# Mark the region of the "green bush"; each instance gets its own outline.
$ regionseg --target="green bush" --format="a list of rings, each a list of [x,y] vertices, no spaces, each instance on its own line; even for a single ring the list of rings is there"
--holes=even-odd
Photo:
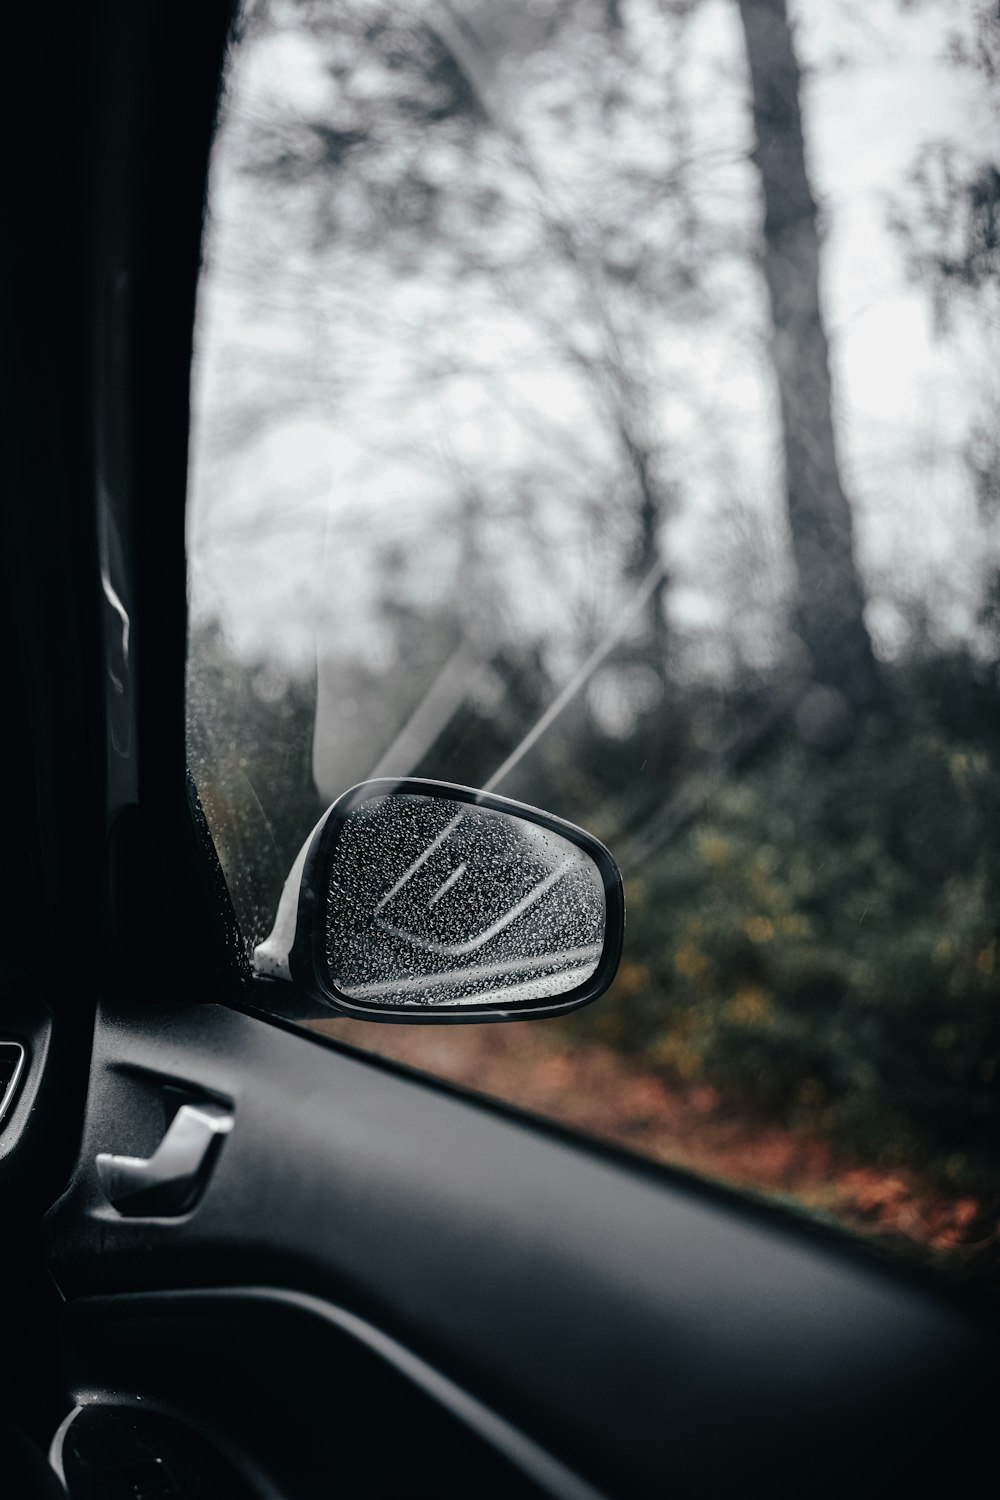
[[[996,841],[1000,744],[992,674],[963,658],[913,664],[892,676],[894,712],[859,724],[848,745],[832,757],[807,747],[785,724],[745,767],[724,779],[698,818],[628,881],[629,925],[625,961],[613,994],[584,1023],[614,1045],[641,1053],[673,1080],[710,1083],[735,1106],[825,1135],[836,1146],[887,1162],[916,1164],[961,1183],[987,1176],[1000,1143],[1000,965],[997,952],[1000,862]]]

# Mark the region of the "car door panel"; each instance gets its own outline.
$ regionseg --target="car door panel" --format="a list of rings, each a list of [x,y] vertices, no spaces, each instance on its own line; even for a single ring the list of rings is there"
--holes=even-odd
[[[482,1403],[365,1320],[326,1300],[271,1288],[240,1287],[79,1299],[67,1309],[65,1324],[67,1376],[71,1388],[87,1401],[122,1402],[122,1373],[127,1371],[130,1409],[165,1411],[207,1438],[253,1484],[253,1494],[308,1495],[333,1481],[347,1494],[456,1493],[473,1492],[499,1496],[550,1495],[566,1500],[597,1500],[598,1491]]]
[[[77,1173],[44,1225],[48,1265],[64,1297],[74,1388],[145,1388],[174,1404],[193,1371],[231,1393],[252,1387],[275,1403],[270,1438],[279,1453],[313,1455],[295,1482],[316,1483],[316,1443],[300,1436],[303,1422],[326,1442],[324,1412],[349,1394],[354,1362],[387,1364],[421,1405],[429,1396],[407,1360],[430,1372],[432,1405],[448,1390],[490,1415],[472,1429],[494,1451],[497,1431],[509,1431],[549,1460],[548,1493],[563,1493],[553,1473],[612,1494],[714,1493],[738,1467],[742,1483],[788,1494],[815,1451],[827,1452],[813,1485],[881,1485],[904,1464],[932,1461],[943,1439],[948,1451],[993,1389],[990,1328],[848,1251],[680,1178],[634,1166],[458,1093],[228,1008],[179,1002],[168,1007],[106,1005],[99,1017],[83,1146]],[[151,1154],[180,1100],[201,1097],[230,1101],[235,1121],[198,1205],[181,1218],[124,1218],[106,1202],[94,1164],[98,1152]],[[208,1420],[205,1380],[191,1384],[187,1401]],[[353,1450],[344,1463],[363,1485],[364,1454]]]

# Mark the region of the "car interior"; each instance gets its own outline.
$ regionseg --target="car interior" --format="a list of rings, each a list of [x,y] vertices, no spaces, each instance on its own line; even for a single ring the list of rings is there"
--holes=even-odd
[[[0,754],[6,791],[0,864],[6,939],[0,964],[0,1185],[6,1331],[0,1375],[0,1495],[89,1497],[546,1496],[898,1495],[967,1493],[994,1469],[998,1313],[993,1290],[880,1256],[836,1228],[591,1138],[297,1023],[314,1011],[302,954],[284,979],[254,977],[188,773],[185,739],[186,527],[192,343],[209,157],[233,16],[227,0],[184,7],[97,0],[84,6],[17,7],[6,16],[5,213],[0,245],[3,490],[0,605],[8,675]],[[333,998],[365,992],[330,979]]]

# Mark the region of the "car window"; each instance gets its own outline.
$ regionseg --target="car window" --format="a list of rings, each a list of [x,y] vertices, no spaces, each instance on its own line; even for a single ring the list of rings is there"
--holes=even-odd
[[[629,924],[618,980],[594,1006],[554,1020],[442,1028],[319,1020],[321,1030],[669,1164],[801,1207],[901,1254],[992,1277],[1000,1241],[1000,988],[997,949],[1000,884],[1000,402],[998,326],[1000,27],[992,4],[876,0],[862,7],[765,0],[516,0],[512,3],[268,0],[246,8],[234,43],[212,169],[197,332],[190,518],[189,755],[249,953],[271,929],[283,883],[303,842],[330,801],[365,776],[422,776],[495,789],[583,825],[611,846],[624,871]]]

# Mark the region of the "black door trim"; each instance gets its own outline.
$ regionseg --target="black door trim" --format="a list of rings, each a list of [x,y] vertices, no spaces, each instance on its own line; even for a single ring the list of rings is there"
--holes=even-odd
[[[212,1311],[251,1315],[265,1306],[328,1324],[361,1344],[431,1398],[555,1500],[606,1500],[605,1496],[531,1438],[412,1351],[367,1320],[338,1305],[304,1293],[270,1287],[250,1286],[234,1288],[200,1288],[175,1292],[127,1294],[79,1299],[67,1309],[74,1321],[158,1317],[169,1318]]]

